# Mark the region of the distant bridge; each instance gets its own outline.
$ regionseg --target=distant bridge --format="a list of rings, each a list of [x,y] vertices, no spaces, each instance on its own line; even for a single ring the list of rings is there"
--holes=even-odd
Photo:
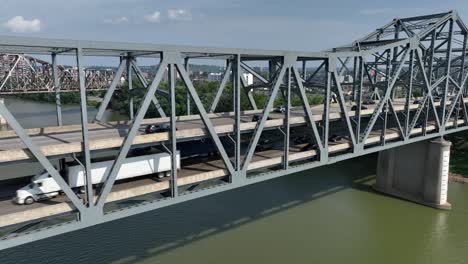
[[[78,71],[76,67],[56,65],[54,60],[52,63],[24,54],[6,54],[0,54],[0,94],[42,93],[51,93],[56,91],[65,92],[79,91],[78,76]],[[87,91],[92,91],[107,90],[115,74],[115,69],[85,69],[86,87]],[[55,86],[54,77],[59,85]],[[116,85],[120,86],[124,80]]]
[[[467,93],[468,68],[466,64],[468,29],[455,11],[445,13],[396,19],[351,44],[321,52],[302,52],[220,48],[8,37],[0,37],[0,53],[6,54],[7,65],[0,92],[43,91],[54,92],[58,95],[64,90],[80,92],[81,124],[62,126],[60,100],[57,96],[57,126],[28,129],[24,129],[4,104],[0,102],[0,113],[12,130],[0,132],[0,165],[14,165],[38,161],[65,192],[48,203],[19,206],[7,201],[0,201],[0,249],[10,247],[220,192],[379,151],[376,190],[438,208],[450,208],[447,198],[448,157],[450,145],[442,139],[446,134],[468,130]],[[171,174],[156,182],[149,177],[121,183],[116,182],[117,174],[127,157],[143,152],[166,152],[171,154]],[[203,58],[225,62],[225,73],[210,102],[202,102],[199,89],[189,74],[188,66],[190,61]],[[137,108],[130,98],[129,121],[102,123],[103,114],[116,90],[122,83],[122,77],[128,79],[128,89],[133,90],[132,77],[140,81],[145,92]],[[84,56],[115,58],[116,68],[95,79],[83,67]],[[57,170],[57,163],[64,167],[71,162],[81,165],[85,172],[84,194],[80,194],[64,180],[65,170]],[[106,155],[113,161],[103,184],[91,185],[91,159],[97,155]],[[94,89],[107,91],[92,123],[88,122],[86,92]],[[154,60],[158,66],[151,78],[144,77],[137,61],[142,58]],[[177,170],[177,150],[186,148],[188,143],[199,147],[197,153],[181,160],[181,168]],[[77,62],[77,70],[56,66],[56,56],[73,56]],[[176,106],[181,103],[194,104],[199,114],[193,115],[189,112],[176,117]],[[267,102],[257,102],[252,93],[257,88],[267,92]],[[151,104],[157,106],[160,117],[150,119],[145,116]],[[4,197],[13,196],[17,186],[10,185],[0,190]],[[308,99],[310,95],[319,95],[324,98],[322,104],[312,106]],[[232,112],[217,112],[221,101],[232,106]],[[259,63],[269,68],[267,77],[254,69]],[[241,76],[246,72],[252,74],[256,81],[249,85]],[[176,84],[185,85],[185,97],[176,93]],[[169,102],[169,109],[162,110],[157,102],[162,99]],[[145,126],[160,125],[153,133],[145,133]],[[34,58],[38,57],[51,56],[51,64]],[[24,80],[13,82],[22,78],[20,65],[26,65]],[[241,108],[242,97],[250,103],[247,109]],[[274,108],[279,97],[284,103],[284,107]],[[159,84],[167,77],[167,88],[162,90]],[[288,36],[293,42],[297,36]]]

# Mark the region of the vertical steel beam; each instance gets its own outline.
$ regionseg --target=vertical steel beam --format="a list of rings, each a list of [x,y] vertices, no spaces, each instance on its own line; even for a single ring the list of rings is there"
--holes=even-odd
[[[131,53],[128,53],[127,56],[127,63],[126,61],[127,70],[126,68],[127,74],[128,89],[129,101],[129,116],[130,120],[133,120],[134,116],[134,101],[133,94],[132,89],[133,91],[132,68],[132,60]]]
[[[445,82],[443,93],[444,93],[441,102],[441,109],[442,107],[441,114],[441,119],[442,128],[441,126],[442,131],[445,131],[446,124],[449,118],[446,119],[446,110],[447,94],[449,91],[450,79],[451,61],[452,53],[453,31],[454,21],[452,17],[449,22],[449,28],[446,57]]]
[[[171,63],[169,66],[168,70],[170,90],[169,92],[170,96],[170,105],[171,111],[170,122],[171,132],[170,130],[171,148],[171,196],[174,197],[178,196],[177,173],[177,150],[176,127],[176,88],[175,90],[176,85],[175,66]]]
[[[465,67],[466,59],[467,48],[468,36],[468,32],[464,32],[463,36],[463,40],[461,56],[462,56],[461,61],[459,79],[459,84],[463,91],[463,95],[466,95],[466,90],[464,80]]]
[[[239,173],[241,170],[241,133],[240,129],[241,121],[241,84],[240,77],[241,70],[240,66],[241,62],[241,57],[238,53],[233,60],[233,69],[232,73],[233,81],[233,103],[235,115],[235,169],[238,174],[237,177],[241,177]],[[241,176],[245,178],[245,173]]]
[[[382,109],[383,119],[383,123],[381,131],[380,140],[381,147],[382,145],[383,147],[386,143],[386,133],[387,129],[388,111],[389,105],[388,101],[392,99],[389,99],[385,104],[384,108]]]
[[[287,83],[285,106],[286,110],[284,118],[284,131],[285,129],[284,138],[284,148],[283,165],[283,169],[286,170],[289,168],[289,157],[290,135],[290,111],[291,103],[290,105],[291,91],[291,68],[293,67],[288,67],[287,72]]]
[[[393,75],[397,67],[393,62],[396,62],[398,55],[398,46],[395,46],[393,49],[393,58],[391,58],[392,62],[391,64],[392,66],[392,70],[391,68],[392,75]],[[401,21],[397,20],[395,22],[395,27],[394,38],[395,40],[399,39],[399,37],[401,29]],[[392,97],[393,99],[393,96]]]
[[[191,100],[189,91],[187,89],[186,96],[186,111],[187,115],[191,115]],[[184,59],[184,66],[186,71],[189,72],[189,59],[188,57]]]
[[[273,79],[275,75],[277,72],[277,67],[275,59],[271,59],[268,61],[268,65],[269,75],[268,77],[270,81],[273,81]]]
[[[52,75],[53,79],[55,96],[56,110],[57,125],[62,127],[62,114],[61,105],[60,90],[60,86],[59,75],[57,65],[57,55],[56,53],[52,53]]]
[[[321,162],[325,162],[328,158],[328,148],[329,126],[330,125],[329,118],[330,114],[331,86],[331,81],[332,69],[336,69],[335,63],[331,64],[328,58],[325,63],[326,75],[326,89],[325,89],[323,110],[322,119],[322,139],[324,151],[320,153],[320,158]]]
[[[83,163],[84,167],[83,169],[85,180],[86,199],[88,207],[94,207],[93,196],[94,196],[93,191],[91,173],[91,161],[89,143],[88,119],[86,91],[85,79],[85,75],[83,65],[83,53],[81,48],[76,49],[76,61],[78,73],[78,77],[80,92],[80,109],[81,115],[82,137],[82,154],[84,162]]]
[[[373,81],[375,81],[372,83],[376,84],[377,83],[378,71],[377,72],[378,67],[377,64],[379,60],[380,57],[381,59],[381,57],[375,56],[374,60],[375,66],[375,73],[373,77]],[[384,54],[380,55],[382,56]]]
[[[359,57],[355,56],[354,58],[353,67],[353,77],[352,94],[352,101],[354,101],[355,102],[357,98],[356,93],[357,82],[358,76],[358,61]]]
[[[392,50],[394,51],[390,51],[387,58],[386,72],[385,72],[387,77],[386,80],[386,93],[389,91],[390,94],[393,99],[393,86],[391,88],[391,81],[392,81],[390,77],[391,76],[396,79],[399,76],[395,76],[395,67],[394,62],[396,61],[397,55],[397,51],[399,51],[395,48]],[[388,100],[393,100],[389,97],[382,103],[384,104],[382,109],[381,109],[383,117],[382,120],[383,120],[383,124],[381,129],[380,138],[380,143],[383,147],[385,144],[385,138],[387,126],[388,110]],[[362,141],[365,143],[365,140]]]
[[[411,50],[410,53],[408,76],[409,76],[409,84],[407,89],[405,105],[405,125],[404,129],[405,137],[407,140],[412,132],[409,130],[410,122],[410,117],[411,113],[410,109],[412,93],[413,89],[413,85],[414,65],[414,50]]]
[[[97,121],[101,121],[103,115],[110,101],[118,83],[120,82],[120,79],[125,68],[126,62],[125,58],[124,60],[121,60],[120,64],[116,72],[108,90],[107,91],[101,104],[96,115],[95,120]]]
[[[363,143],[360,141],[361,133],[361,114],[362,98],[362,94],[364,87],[364,71],[368,71],[367,70],[365,66],[365,62],[364,57],[358,57],[359,71],[357,75],[358,77],[359,75],[359,85],[356,85],[357,89],[356,95],[355,101],[356,99],[356,106],[355,115],[356,125],[355,138],[358,144],[359,144]]]
[[[434,28],[433,32],[431,34],[431,42],[429,50],[430,54],[428,54],[429,56],[428,67],[427,71],[428,71],[427,75],[428,77],[429,85],[432,85],[433,76],[433,72],[435,48],[436,36],[437,32],[437,28]],[[424,68],[422,68],[421,71],[424,71]]]

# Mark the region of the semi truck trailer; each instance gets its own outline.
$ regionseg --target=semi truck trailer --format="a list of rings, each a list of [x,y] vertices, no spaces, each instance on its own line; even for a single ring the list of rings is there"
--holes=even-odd
[[[121,167],[116,177],[116,181],[154,174],[167,176],[171,171],[171,155],[167,153],[158,153],[156,154],[146,155],[127,158]],[[62,189],[46,170],[32,177],[30,183],[16,191],[15,202],[19,204],[31,204],[37,201],[41,200],[54,198],[60,194]],[[71,188],[78,191],[83,188],[85,184],[84,168],[81,164],[68,167],[65,179]],[[91,164],[91,180],[93,185],[103,183],[107,177],[113,164],[114,160],[95,162]],[[180,169],[180,154],[178,150],[176,154],[177,162],[177,168]]]

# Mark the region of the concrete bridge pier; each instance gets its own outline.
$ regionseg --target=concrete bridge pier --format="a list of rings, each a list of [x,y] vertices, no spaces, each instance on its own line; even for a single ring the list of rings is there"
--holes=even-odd
[[[439,137],[438,139],[428,140],[407,145],[382,151],[379,153],[377,169],[377,182],[373,188],[379,192],[439,209],[451,209],[451,205],[447,200],[450,150],[451,143]]]
[[[5,125],[7,124],[6,120],[0,113],[0,126]],[[4,103],[4,98],[0,98],[0,103],[4,104],[2,103]]]

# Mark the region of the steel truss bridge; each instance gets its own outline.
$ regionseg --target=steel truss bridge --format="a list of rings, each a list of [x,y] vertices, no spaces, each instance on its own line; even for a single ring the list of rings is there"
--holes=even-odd
[[[58,90],[61,92],[79,91],[78,71],[76,67],[57,65],[55,58],[56,56],[52,55],[52,61],[50,62],[37,58],[23,54],[13,54],[5,53],[0,55],[0,94],[40,93],[49,93]],[[86,90],[93,91],[106,90],[114,77],[115,71],[112,69],[97,69],[85,68]],[[55,86],[58,82],[59,86]]]
[[[17,207],[9,214],[0,215],[1,225],[18,229],[19,225],[57,214],[74,216],[61,223],[23,232],[11,232],[0,241],[0,248],[6,248],[220,192],[347,159],[460,131],[466,130],[468,122],[467,104],[467,28],[455,11],[445,13],[395,19],[366,36],[348,45],[321,52],[302,52],[198,47],[10,37],[0,37],[0,53],[6,54],[8,61],[0,93],[43,90],[57,93],[58,127],[24,129],[4,104],[0,102],[0,113],[6,120],[12,131],[0,132],[0,163],[5,164],[38,161],[62,188],[65,198],[53,205],[44,205]],[[118,171],[131,150],[150,146],[158,146],[172,155],[172,173],[165,181],[133,187],[133,195],[121,194],[116,179]],[[202,58],[226,61],[224,76],[210,104],[203,103],[187,68],[190,61]],[[128,89],[132,90],[132,78],[138,78],[146,91],[137,106],[130,103],[130,121],[122,123],[105,123],[100,121],[124,75],[128,80]],[[84,195],[75,193],[50,161],[65,158],[79,160],[85,169],[87,182]],[[176,150],[185,142],[193,142],[207,137],[216,149],[217,155],[208,161],[195,158],[178,170],[176,166]],[[65,90],[79,91],[81,99],[81,121],[79,125],[63,126],[61,119],[59,94]],[[93,187],[89,179],[92,155],[104,150],[115,150],[117,154],[104,184]],[[97,71],[100,85],[84,70],[83,61],[84,56],[113,57],[119,62],[113,71]],[[106,93],[93,123],[88,123],[86,91],[105,88]],[[186,104],[193,103],[198,114],[176,115],[176,81],[182,82],[188,95]],[[145,78],[138,64],[139,58],[154,59],[158,67],[151,79]],[[153,193],[161,194],[160,198],[135,203],[131,206],[119,207],[118,201],[132,199],[132,195],[140,197]],[[170,131],[147,134],[141,132],[142,125],[168,122]],[[169,110],[158,107],[160,118],[144,118],[151,104],[159,106],[159,100],[168,100]],[[76,71],[56,65],[56,56],[73,56],[76,60]],[[258,148],[264,141],[261,135],[279,135],[277,142],[281,147]],[[216,112],[224,95],[232,105],[232,112]],[[255,88],[267,92],[267,101],[261,105],[255,99]],[[284,98],[285,112],[273,112],[277,98]],[[313,106],[309,102],[310,95],[320,95],[323,100],[321,104]],[[267,77],[254,69],[259,64],[268,65],[269,72]],[[248,85],[242,77],[246,71],[255,77],[255,84]],[[250,109],[241,109],[241,98],[249,98]],[[168,88],[163,90],[159,85],[166,74],[168,78]],[[14,73],[19,65],[26,65],[27,74]],[[51,63],[32,58],[51,56]]]

